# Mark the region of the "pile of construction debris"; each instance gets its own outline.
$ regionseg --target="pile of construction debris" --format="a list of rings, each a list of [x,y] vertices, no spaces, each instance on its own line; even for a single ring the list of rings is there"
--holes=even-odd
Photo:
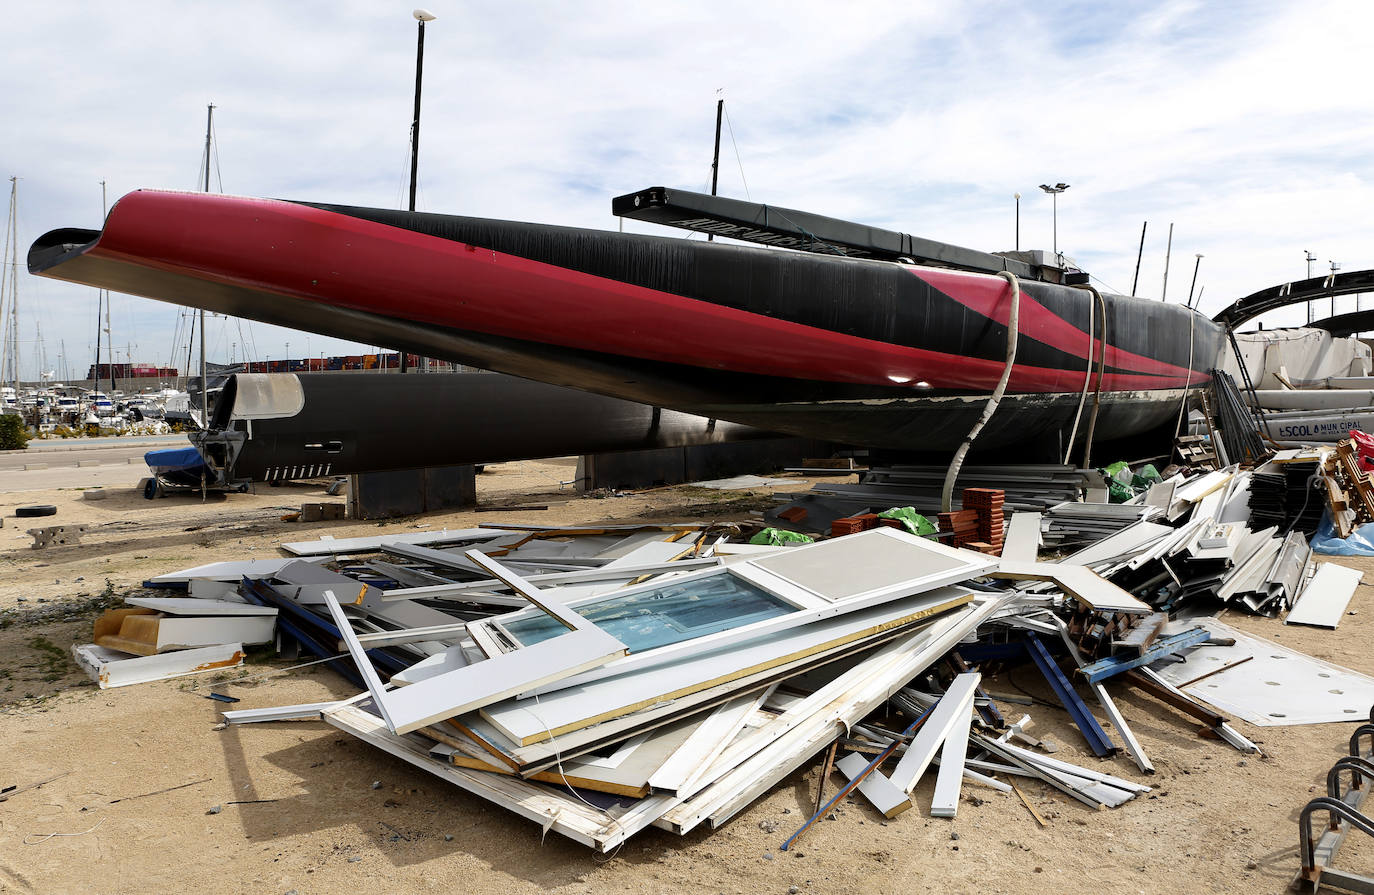
[[[241,662],[245,644],[274,643],[282,656],[328,662],[361,691],[341,702],[225,711],[227,724],[316,718],[556,833],[606,852],[649,825],[679,833],[727,822],[795,770],[818,758],[850,781],[829,802],[856,790],[888,818],[912,807],[916,784],[935,766],[931,816],[955,816],[963,785],[1015,793],[1018,779],[1031,777],[1095,808],[1120,806],[1149,787],[1057,758],[1028,732],[1029,717],[1011,722],[982,687],[983,676],[1022,662],[1036,669],[1098,757],[1124,749],[1144,774],[1154,770],[1107,688],[1130,688],[1163,700],[1241,752],[1258,751],[1227,719],[1273,724],[1342,720],[1374,703],[1374,679],[1259,641],[1198,613],[1226,605],[1271,614],[1295,607],[1288,621],[1335,626],[1360,575],[1328,564],[1316,575],[1302,526],[1311,514],[1289,494],[1290,468],[1319,469],[1325,460],[1293,453],[1253,470],[1178,471],[1127,504],[1081,503],[1061,488],[1093,476],[1059,467],[1013,471],[1019,491],[970,487],[938,533],[923,537],[872,512],[883,501],[869,489],[835,529],[853,532],[794,546],[749,545],[740,526],[662,525],[551,529],[497,527],[283,544],[284,557],[212,564],[156,577],[147,586],[187,592],[185,596],[137,598],[97,622],[94,642],[74,649],[105,687]],[[1083,689],[1110,723],[1111,736],[1078,690]],[[1253,670],[1275,685],[1255,694]],[[1042,552],[1085,545],[1051,562]]]

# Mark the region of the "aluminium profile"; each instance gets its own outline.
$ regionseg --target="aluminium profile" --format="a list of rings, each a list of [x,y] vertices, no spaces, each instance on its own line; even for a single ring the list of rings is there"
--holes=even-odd
[[[890,777],[892,783],[905,793],[910,794],[934,758],[938,749],[962,721],[967,724],[972,710],[977,688],[982,677],[977,671],[957,675],[932,709]]]
[[[812,715],[808,720],[729,771],[678,809],[668,813],[676,818],[667,826],[685,832],[709,817],[712,827],[720,826],[793,771],[834,738],[836,724],[855,722],[877,708],[891,693],[931,665],[1014,596],[982,600],[937,621],[927,629],[894,642],[888,654],[894,660],[876,675],[865,676],[866,684],[855,686],[847,675],[835,679],[843,698],[829,709]]]

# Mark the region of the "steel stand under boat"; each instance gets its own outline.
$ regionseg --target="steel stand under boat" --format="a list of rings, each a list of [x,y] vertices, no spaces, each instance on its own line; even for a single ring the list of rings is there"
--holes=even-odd
[[[946,450],[957,445],[977,418],[1003,367],[1006,282],[989,274],[901,263],[504,221],[185,193],[139,191],[118,201],[101,231],[55,230],[36,241],[28,257],[31,272],[372,344],[381,344],[554,384],[767,429],[837,442],[904,450]],[[1185,388],[1205,386],[1220,343],[1220,328],[1179,305],[1106,295],[1106,357],[1096,437],[1106,440],[1147,432],[1172,420]],[[1001,448],[1065,437],[1077,412],[1088,356],[1092,295],[1056,283],[1025,280],[1018,358],[999,412],[979,437],[979,447]]]

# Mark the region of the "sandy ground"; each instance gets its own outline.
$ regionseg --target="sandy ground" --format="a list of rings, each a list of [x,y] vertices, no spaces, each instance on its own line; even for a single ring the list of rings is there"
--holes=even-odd
[[[1268,756],[1251,758],[1198,735],[1196,723],[1152,699],[1114,684],[1120,707],[1160,771],[1146,781],[1126,756],[1096,760],[1058,707],[1005,705],[1007,714],[1031,713],[1037,734],[1062,744],[1058,757],[1148,783],[1155,792],[1113,811],[1096,812],[1036,784],[1022,788],[1049,826],[1041,828],[1016,798],[968,785],[956,820],[929,819],[930,781],[917,790],[918,808],[888,823],[861,802],[846,802],[787,853],[777,846],[810,812],[819,778],[815,761],[724,827],[680,838],[652,829],[607,858],[554,835],[541,842],[538,828],[319,723],[293,723],[214,730],[222,704],[202,697],[209,680],[191,678],[100,692],[75,668],[66,650],[88,637],[93,614],[153,574],[220,559],[274,556],[280,541],[498,522],[563,524],[607,519],[740,519],[767,503],[762,494],[665,489],[627,497],[578,498],[558,484],[571,478],[570,460],[496,465],[478,480],[483,505],[549,503],[549,511],[458,513],[378,523],[338,522],[306,527],[279,518],[304,501],[328,499],[316,486],[292,486],[210,501],[181,496],[149,503],[131,490],[114,489],[106,501],[82,501],[76,489],[0,493],[0,736],[0,787],[65,776],[0,803],[0,892],[183,892],[199,888],[252,893],[437,892],[789,892],[1039,892],[1280,892],[1296,874],[1297,811],[1324,788],[1325,772],[1344,751],[1352,724],[1261,729],[1236,723]],[[1229,624],[1366,673],[1374,673],[1370,587],[1361,585],[1350,614],[1334,633],[1227,614]],[[245,709],[348,696],[351,688],[331,672],[314,669],[242,680],[274,668],[272,657],[257,656],[222,685]],[[88,524],[82,545],[33,551],[14,506],[52,502],[60,511],[42,524]],[[1049,697],[1033,673],[1021,671],[986,682],[991,691]],[[1374,846],[1352,839],[1339,864],[1374,873]],[[1374,574],[1374,561],[1340,560]]]

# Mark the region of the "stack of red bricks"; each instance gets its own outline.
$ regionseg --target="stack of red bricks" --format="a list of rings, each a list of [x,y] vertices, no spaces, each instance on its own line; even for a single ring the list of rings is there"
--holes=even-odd
[[[963,512],[973,511],[976,516],[977,537],[973,540],[966,543],[968,547],[993,555],[1000,555],[1003,548],[1005,533],[1005,518],[1003,506],[1005,498],[1004,490],[985,488],[969,488],[964,490],[962,498]]]
[[[876,514],[869,513],[851,517],[844,517],[833,520],[831,527],[831,536],[839,536],[856,533],[877,527],[880,519]]]
[[[953,532],[952,546],[963,547],[977,541],[979,537],[979,517],[977,511],[973,509],[965,509],[960,511],[937,514],[937,524],[940,532]]]

